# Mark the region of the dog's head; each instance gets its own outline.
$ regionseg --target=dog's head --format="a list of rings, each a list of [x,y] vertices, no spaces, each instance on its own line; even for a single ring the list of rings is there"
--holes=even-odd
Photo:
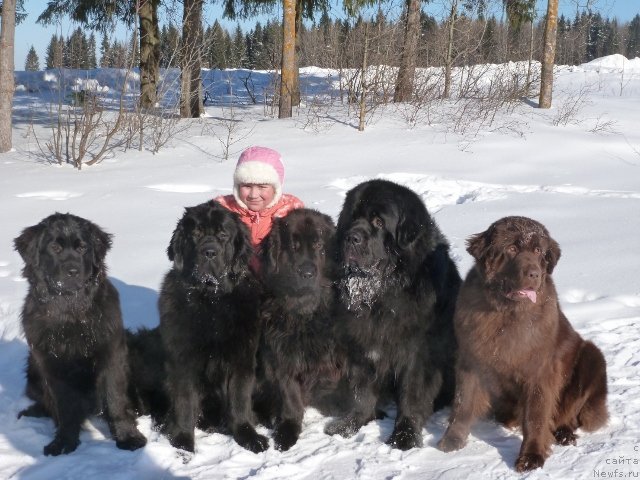
[[[37,288],[40,294],[61,295],[75,294],[93,283],[101,276],[106,275],[105,256],[111,245],[111,236],[93,223],[83,218],[69,214],[55,213],[35,225],[26,228],[14,241],[15,248],[24,260],[23,274],[33,286]]]
[[[439,243],[446,244],[446,241],[429,215],[425,206],[416,193],[405,187],[385,180],[373,180],[360,184],[348,192],[337,225],[338,259],[345,278],[350,279],[351,287],[361,283],[357,278],[365,279],[362,288],[356,288],[363,294],[373,288],[378,291],[393,282],[401,285],[411,282],[419,270],[424,267],[425,260]]]
[[[248,231],[237,216],[213,200],[194,207],[186,208],[173,233],[167,252],[169,258],[174,264],[174,269],[179,272],[184,280],[194,286],[227,292],[231,290],[239,278],[248,272],[249,261],[253,252]]]
[[[503,218],[492,224],[486,231],[471,236],[467,241],[467,251],[475,258],[477,267],[489,289],[499,297],[514,302],[530,301],[535,303],[544,283],[546,277],[552,273],[561,255],[560,247],[541,223],[525,217],[512,216]]]
[[[277,295],[293,296],[312,295],[320,295],[323,289],[329,288],[333,274],[334,239],[335,227],[331,218],[326,215],[311,209],[296,209],[283,218],[275,220],[271,231],[261,246],[263,262],[265,285]]]

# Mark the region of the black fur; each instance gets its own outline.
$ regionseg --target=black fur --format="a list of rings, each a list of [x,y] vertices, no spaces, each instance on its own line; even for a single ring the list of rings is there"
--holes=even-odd
[[[256,408],[271,421],[275,417],[274,442],[277,450],[287,450],[297,442],[300,433],[305,405],[321,406],[334,394],[341,375],[341,364],[336,355],[334,338],[332,333],[335,292],[332,283],[335,272],[333,259],[335,227],[330,217],[310,209],[296,209],[283,218],[275,220],[271,231],[262,244],[262,265],[266,294],[261,311],[264,328],[259,357],[261,365],[260,384]]]
[[[23,273],[29,284],[29,289],[22,312],[22,323],[29,349],[26,393],[35,403],[20,413],[19,416],[52,416],[57,428],[54,440],[44,448],[44,455],[57,455],[74,451],[79,444],[79,433],[82,422],[91,415],[104,411],[117,446],[132,451],[146,445],[146,439],[136,428],[135,416],[128,402],[126,393],[128,377],[127,349],[117,290],[107,278],[104,260],[111,243],[111,237],[96,225],[87,220],[73,215],[56,213],[42,220],[39,224],[26,228],[13,243],[25,262]]]
[[[422,446],[422,425],[434,410],[450,403],[454,390],[454,369],[456,345],[452,320],[456,296],[461,280],[454,263],[449,256],[449,246],[420,199],[413,191],[388,181],[372,180],[358,185],[347,193],[337,226],[338,256],[342,271],[339,287],[342,310],[336,323],[344,348],[348,352],[349,378],[356,400],[355,408],[347,415],[330,423],[325,430],[329,434],[352,435],[376,416],[376,407],[389,393],[397,404],[397,416],[393,432],[387,443],[402,450]]]
[[[248,231],[237,216],[214,201],[188,208],[177,225],[168,248],[168,255],[174,266],[165,276],[159,299],[160,331],[166,355],[167,389],[170,399],[170,409],[164,429],[174,447],[194,452],[194,427],[230,432],[238,444],[254,452],[264,451],[268,446],[267,438],[256,432],[252,424],[251,396],[255,381],[256,354],[259,340],[259,308],[260,286],[249,270],[249,261],[253,253]]]

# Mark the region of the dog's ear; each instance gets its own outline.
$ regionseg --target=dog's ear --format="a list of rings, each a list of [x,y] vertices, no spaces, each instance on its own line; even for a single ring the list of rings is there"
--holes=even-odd
[[[89,234],[91,244],[94,251],[94,266],[98,267],[103,264],[105,258],[108,251],[112,245],[112,235],[107,233],[95,224],[83,218],[83,228],[86,228]]]
[[[480,233],[475,234],[469,237],[466,241],[467,248],[466,249],[469,254],[478,262],[482,262],[484,258],[488,252],[491,242],[492,232],[490,227],[490,229]]]
[[[178,223],[174,230],[168,247],[167,248],[167,255],[170,261],[173,261],[175,270],[181,271],[184,265],[182,253],[184,250],[186,240],[185,233],[185,217],[188,211],[186,208],[185,213]]]
[[[549,236],[549,246],[545,254],[545,259],[547,263],[547,273],[551,275],[560,258],[561,254],[561,250],[559,244],[553,239]]]
[[[402,250],[406,250],[417,238],[420,232],[421,225],[411,216],[401,213],[401,217],[396,228],[396,241],[398,245]]]
[[[234,239],[234,254],[231,267],[232,276],[242,276],[247,270],[250,261],[254,253],[249,231],[245,224],[241,221],[237,215],[233,214],[236,220],[237,229],[237,233]]]
[[[19,253],[26,265],[31,265],[37,262],[38,257],[37,252],[42,234],[46,226],[45,222],[43,221],[38,224],[25,228],[18,237],[14,239],[14,248]]]

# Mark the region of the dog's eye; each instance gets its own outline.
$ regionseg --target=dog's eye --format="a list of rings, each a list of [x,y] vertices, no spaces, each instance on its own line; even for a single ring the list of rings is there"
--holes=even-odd
[[[224,231],[219,231],[217,235],[220,240],[225,240],[229,238],[229,237],[228,233]]]
[[[382,229],[384,226],[384,221],[379,217],[374,217],[371,222],[373,226],[379,229]]]
[[[292,246],[293,250],[295,251],[299,250],[301,245],[299,241],[293,241]]]
[[[49,248],[52,253],[57,254],[61,253],[63,249],[61,245],[59,243],[55,242],[51,243]]]
[[[539,247],[535,247],[534,249],[534,253],[538,256],[540,256],[542,253],[542,249]]]
[[[78,253],[83,254],[87,251],[87,246],[85,243],[81,243],[76,246],[76,250]]]
[[[324,246],[323,242],[322,241],[318,241],[313,244],[313,249],[317,251],[322,250],[323,250]]]
[[[203,235],[203,233],[201,229],[199,228],[195,228],[192,233],[193,238],[197,240],[198,239],[200,239]]]
[[[507,247],[506,251],[511,255],[515,255],[518,253],[518,249],[516,245],[511,245]]]

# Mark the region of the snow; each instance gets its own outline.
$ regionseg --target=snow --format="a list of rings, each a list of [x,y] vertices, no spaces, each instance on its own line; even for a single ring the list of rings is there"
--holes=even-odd
[[[363,132],[355,130],[356,119],[337,104],[320,112],[311,102],[301,107],[290,121],[265,118],[266,104],[250,105],[242,82],[248,71],[206,71],[206,87],[216,100],[236,101],[241,134],[227,161],[222,161],[221,145],[212,133],[220,134],[228,108],[208,106],[205,118],[188,124],[158,154],[135,150],[119,153],[83,170],[45,163],[36,144],[48,138],[46,122],[32,122],[34,112],[46,114],[49,98],[57,98],[58,78],[64,78],[69,90],[79,84],[104,92],[121,92],[123,80],[133,92],[138,77],[113,70],[16,73],[18,89],[15,105],[14,150],[0,157],[0,344],[0,478],[43,479],[176,479],[406,479],[518,478],[513,466],[522,436],[490,421],[480,421],[473,429],[466,448],[446,455],[433,447],[445,430],[448,410],[436,413],[423,428],[424,448],[401,452],[383,444],[392,429],[392,418],[370,423],[352,438],[330,437],[322,432],[328,420],[312,409],[307,410],[300,440],[288,453],[270,449],[258,455],[244,450],[227,436],[197,431],[196,453],[188,456],[173,449],[165,438],[153,430],[148,417],[139,418],[139,428],[150,440],[145,448],[131,453],[116,448],[102,419],[87,421],[78,450],[68,456],[44,457],[41,450],[53,437],[54,427],[50,419],[16,418],[18,412],[30,403],[24,395],[24,367],[27,351],[18,316],[27,286],[21,275],[22,262],[11,243],[21,230],[57,210],[87,217],[114,235],[114,245],[107,257],[110,277],[120,292],[125,324],[131,329],[158,325],[156,305],[161,278],[170,266],[165,253],[172,231],[184,208],[230,191],[235,158],[241,149],[252,144],[268,145],[282,152],[287,168],[285,190],[303,199],[307,205],[337,218],[346,190],[366,179],[387,178],[411,188],[421,196],[452,245],[452,254],[463,276],[472,264],[464,240],[505,215],[525,215],[543,222],[562,247],[562,257],[554,273],[563,309],[577,330],[602,348],[608,363],[610,423],[600,431],[580,434],[577,447],[555,447],[543,469],[524,475],[530,479],[632,477],[640,475],[640,250],[640,60],[611,56],[576,67],[558,67],[553,108],[544,112],[524,101],[513,112],[500,113],[493,125],[480,124],[464,133],[455,133],[443,115],[431,124],[408,125],[399,107],[378,108]],[[310,67],[303,72],[303,90],[336,98],[336,72]],[[260,103],[270,90],[271,72],[255,72],[251,74]],[[554,125],[556,117],[573,103],[579,103],[568,122]],[[165,78],[174,82],[176,72],[165,72]],[[167,86],[165,101],[176,94]]]

